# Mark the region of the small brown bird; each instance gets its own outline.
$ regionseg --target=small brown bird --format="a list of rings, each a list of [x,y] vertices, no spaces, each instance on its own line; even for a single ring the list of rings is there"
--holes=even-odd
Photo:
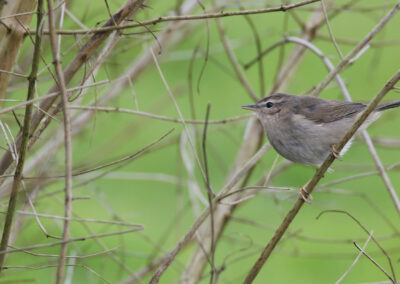
[[[351,142],[350,140],[339,155],[334,147],[343,137],[365,108],[365,104],[352,102],[328,100],[307,96],[298,96],[281,93],[278,93],[262,99],[253,105],[242,106],[242,108],[254,111],[261,122],[266,132],[270,142],[277,152],[287,159],[297,163],[316,166],[320,166],[332,151],[338,157],[346,152],[350,146]],[[362,130],[379,117],[383,111],[400,106],[400,100],[378,105],[368,118],[360,128]]]

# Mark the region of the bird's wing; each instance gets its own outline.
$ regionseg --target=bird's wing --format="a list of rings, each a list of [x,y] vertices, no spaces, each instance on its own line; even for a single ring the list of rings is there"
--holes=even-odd
[[[332,122],[348,117],[352,117],[366,108],[365,104],[351,102],[339,101],[328,101],[313,97],[305,97],[307,96],[301,98],[301,107],[297,108],[297,113],[303,115],[308,119],[317,123],[327,123]]]

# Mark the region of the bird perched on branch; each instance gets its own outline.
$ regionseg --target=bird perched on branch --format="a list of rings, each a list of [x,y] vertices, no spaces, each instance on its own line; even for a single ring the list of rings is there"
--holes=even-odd
[[[366,107],[368,106],[361,103],[342,101],[327,100],[315,97],[305,96],[299,96],[281,93],[277,93],[262,99],[255,104],[251,105],[242,106],[243,109],[254,111],[262,124],[271,144],[278,153],[287,159],[294,162],[307,165],[320,166],[331,152],[338,158],[346,152],[351,144],[350,140],[339,154],[334,147],[344,136]],[[390,108],[400,107],[400,100],[378,105],[360,128],[359,130],[365,129],[369,124],[378,119],[382,112]]]

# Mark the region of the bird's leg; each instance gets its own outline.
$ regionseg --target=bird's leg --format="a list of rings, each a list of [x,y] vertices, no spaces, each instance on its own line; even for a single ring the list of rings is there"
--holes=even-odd
[[[331,147],[331,151],[334,157],[337,159],[341,160],[341,156],[340,154],[336,149],[336,148],[335,144],[332,144]]]
[[[309,204],[311,204],[311,202],[313,199],[312,195],[304,188],[307,186],[305,186],[300,189],[299,194],[304,201]]]

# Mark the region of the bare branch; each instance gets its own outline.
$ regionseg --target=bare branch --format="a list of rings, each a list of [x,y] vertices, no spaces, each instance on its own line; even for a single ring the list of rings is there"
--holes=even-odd
[[[205,120],[185,120],[163,116],[158,115],[151,113],[149,113],[116,107],[116,108],[111,107],[91,106],[71,106],[70,104],[69,109],[78,109],[96,111],[113,112],[124,113],[142,116],[160,120],[168,121],[177,123],[196,124],[206,124]],[[211,120],[207,122],[207,124],[224,124],[250,118],[254,116],[252,113],[247,115],[243,115],[224,119],[220,120]]]
[[[107,27],[103,27],[98,29],[86,30],[65,30],[57,31],[58,34],[70,35],[83,34],[88,34],[102,32],[106,32],[123,29],[130,28],[146,26],[153,25],[161,22],[180,21],[185,21],[200,20],[214,18],[218,18],[234,16],[248,15],[269,13],[276,12],[284,12],[288,10],[307,5],[320,1],[321,0],[308,0],[292,4],[279,6],[280,7],[262,9],[228,12],[218,12],[206,14],[177,16],[159,17],[153,20],[143,21],[139,23],[113,27],[114,26]],[[48,34],[50,31],[44,31],[44,34]]]

